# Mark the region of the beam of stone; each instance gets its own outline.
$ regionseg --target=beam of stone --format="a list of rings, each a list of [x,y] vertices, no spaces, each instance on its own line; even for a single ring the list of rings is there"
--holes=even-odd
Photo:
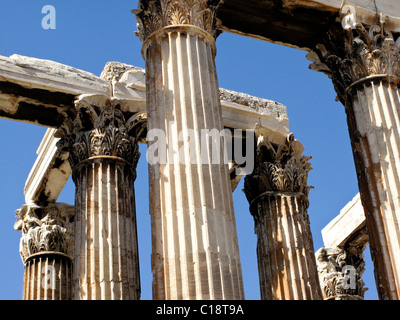
[[[63,119],[62,113],[68,110],[72,105],[77,96],[84,94],[99,94],[110,95],[120,100],[122,110],[128,112],[141,112],[145,111],[146,100],[145,73],[144,69],[117,62],[111,62],[107,63],[100,77],[78,69],[52,61],[33,58],[17,55],[13,55],[9,58],[0,56],[0,117],[4,118],[52,127],[59,127]],[[256,124],[268,129],[271,141],[282,142],[288,133],[288,122],[286,108],[281,104],[267,99],[263,99],[224,89],[220,89],[220,94],[225,127],[245,129],[253,129]],[[49,119],[53,115],[57,116],[53,120]]]
[[[110,93],[110,86],[108,82],[91,73],[66,65],[54,61],[28,57],[15,54],[9,57],[0,56],[0,67],[1,73],[0,80],[8,82],[12,82],[16,84],[33,89],[42,89],[76,95],[83,91],[94,94],[106,93]]]
[[[371,25],[375,24],[377,15],[382,14],[389,17],[391,21],[387,28],[394,32],[400,32],[400,2],[391,0],[376,0],[372,1],[368,0],[346,0],[344,3],[343,0],[283,0],[284,4],[284,7],[289,8],[309,7],[323,9],[323,7],[331,8],[339,12],[343,7],[350,6],[355,8],[354,15],[357,20],[366,24]]]
[[[388,28],[393,32],[400,32],[400,6],[399,1],[395,0],[302,0],[225,0],[217,14],[218,26],[224,31],[246,36],[278,44],[301,49],[309,51],[313,49],[323,35],[327,32],[335,21],[336,16],[343,6],[350,4],[357,8],[357,18],[365,24],[375,24],[376,18],[380,13],[390,17],[391,22]]]
[[[224,127],[244,130],[249,129],[253,129],[258,125],[272,143],[283,143],[289,133],[287,112],[285,106],[272,100],[255,97],[247,94],[220,88],[220,99],[222,110],[222,114]],[[106,64],[101,76],[112,84],[113,97],[123,100],[128,100],[134,98],[138,100],[137,105],[131,109],[125,109],[125,111],[134,112],[145,112],[146,98],[145,70],[134,66],[128,65],[118,62],[110,62]]]
[[[84,71],[52,61],[33,58],[17,55],[13,55],[9,58],[0,56],[0,117],[8,119],[41,125],[49,127],[59,127],[63,121],[64,117],[63,113],[67,112],[72,106],[76,96],[84,93],[99,94],[105,94],[109,95],[111,90],[109,82],[98,77],[88,72]]]
[[[353,241],[362,230],[365,230],[366,224],[364,209],[361,202],[360,196],[358,193],[340,212],[340,214],[336,217],[328,224],[323,228],[321,232],[324,244],[324,246],[329,248],[338,247],[342,247],[346,246],[349,242]]]
[[[37,151],[38,156],[30,172],[24,188],[25,200],[27,204],[32,204],[45,205],[49,203],[57,201],[59,195],[64,187],[72,172],[68,159],[69,153],[61,150],[56,146],[59,139],[54,137],[56,129],[48,129],[45,134],[43,139]]]

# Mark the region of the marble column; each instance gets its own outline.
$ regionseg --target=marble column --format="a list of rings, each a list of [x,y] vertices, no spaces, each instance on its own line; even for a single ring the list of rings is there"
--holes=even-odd
[[[57,134],[61,138],[59,147],[70,151],[69,159],[76,188],[75,205],[76,209],[75,220],[75,246],[73,279],[74,283],[74,300],[131,300],[140,298],[140,285],[134,187],[134,181],[136,177],[136,167],[139,157],[138,144],[135,138],[135,115],[125,114],[120,110],[119,101],[105,96],[91,95],[82,95],[75,102],[75,117],[67,118]]]
[[[312,169],[309,162],[310,157],[303,156],[293,149],[294,136],[289,134],[286,144],[279,146],[272,145],[264,136],[258,135],[257,152],[254,172],[244,178],[244,191],[250,204],[250,211],[254,218],[257,237],[257,251],[261,296],[261,300],[321,300],[322,296],[319,283],[312,238],[307,210],[309,188],[307,184],[308,172]]]
[[[378,25],[367,27],[357,22],[355,16],[350,12],[344,17],[342,25],[335,25],[328,36],[315,50],[318,55],[319,62],[313,64],[316,70],[326,72],[332,79],[340,101],[344,104],[346,112],[362,203],[365,211],[367,228],[369,235],[371,254],[375,269],[375,278],[380,299],[400,300],[400,234],[399,230],[400,216],[400,139],[400,120],[399,116],[400,100],[399,82],[400,78],[400,61],[399,40],[396,40],[386,27],[386,19],[381,17]]]
[[[47,206],[40,206],[33,204],[24,206],[16,211],[17,220],[14,226],[15,230],[22,231],[22,236],[20,242],[20,252],[24,267],[23,296],[23,300],[70,300],[72,297],[72,261],[74,245],[73,244],[73,230],[74,206],[61,203],[51,203]]]
[[[174,0],[139,0],[139,9],[135,11],[138,22],[138,34],[143,43],[142,54],[146,63],[147,112],[148,120],[148,151],[158,148],[158,152],[149,152],[150,209],[152,225],[152,250],[153,299],[244,299],[241,267],[228,164],[224,162],[224,145],[220,134],[223,129],[222,117],[215,63],[217,29],[215,15],[217,1],[195,0],[182,1]],[[218,138],[210,138],[216,133]],[[220,146],[213,149],[215,143]]]

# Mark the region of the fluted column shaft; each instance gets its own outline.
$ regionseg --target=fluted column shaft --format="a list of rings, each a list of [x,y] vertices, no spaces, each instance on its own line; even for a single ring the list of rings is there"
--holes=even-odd
[[[381,18],[380,25],[371,26],[368,30],[360,23],[354,23],[353,29],[345,25],[346,30],[336,31],[336,40],[325,46],[320,45],[320,58],[329,68],[339,98],[345,106],[362,203],[365,211],[367,228],[370,242],[371,256],[374,263],[377,288],[380,299],[400,300],[400,205],[399,201],[400,193],[400,119],[399,115],[400,101],[400,53],[398,44],[385,26],[386,20]]]
[[[286,146],[276,147],[271,144],[261,136],[258,140],[258,149],[255,171],[245,178],[245,192],[250,204],[250,211],[255,221],[255,232],[257,236],[257,253],[261,296],[261,300],[318,300],[322,299],[319,283],[312,238],[307,210],[308,206],[308,195],[307,178],[308,172],[311,168],[307,162],[309,158],[298,156],[292,149],[291,135]]]
[[[58,203],[52,203],[45,206],[40,206],[33,204],[24,206],[16,212],[18,218],[15,224],[15,229],[22,231],[22,235],[20,243],[20,252],[24,265],[23,300],[70,300],[72,297],[72,272],[73,240],[73,229],[74,207],[69,205]]]
[[[377,79],[369,81],[365,81],[352,91],[352,97],[346,105],[351,138],[358,177],[361,197],[366,215],[366,220],[370,243],[371,253],[375,269],[375,276],[379,295],[381,299],[400,299],[400,232],[399,228],[400,218],[400,204],[398,200],[400,196],[400,119],[399,115],[400,101],[400,93],[397,81],[393,82],[388,79]]]
[[[220,160],[212,163],[212,143],[201,135],[211,130],[222,131],[223,127],[215,62],[215,42],[213,24],[213,12],[208,6],[206,1],[188,1],[185,5],[178,1],[141,1],[138,17],[140,35],[144,43],[142,52],[146,62],[146,75],[148,130],[148,146],[151,151],[158,142],[160,156],[163,152],[161,142],[150,138],[153,132],[164,133],[165,157],[155,161],[153,153],[149,153],[150,210],[152,225],[152,240],[153,298],[158,299],[240,299],[244,298],[241,268],[228,165],[224,163],[222,138],[217,136],[222,146],[216,150]],[[206,26],[206,14],[210,14],[211,25]]]
[[[140,289],[139,272],[134,190],[133,183],[134,179],[131,172],[131,165],[119,159],[102,157],[98,159],[92,159],[77,167],[74,176],[74,181],[76,185],[76,226],[75,239],[76,249],[74,275],[75,299],[96,300],[131,300],[140,298]]]
[[[73,123],[65,123],[60,130],[61,144],[70,151],[70,161],[73,172],[73,177],[76,187],[75,205],[76,209],[75,220],[75,247],[73,279],[74,283],[74,299],[81,300],[131,300],[140,298],[140,284],[134,186],[136,175],[136,165],[139,157],[137,140],[130,136],[134,121],[125,120],[125,116],[119,109],[118,101],[101,96],[82,96],[75,103],[77,114]]]
[[[318,287],[319,283],[317,279],[312,241],[307,211],[308,204],[304,201],[304,194],[295,195],[274,193],[268,193],[262,195],[252,203],[258,208],[250,210],[255,213],[255,231],[257,235],[257,255],[259,268],[261,297],[264,300],[313,300],[320,299]]]
[[[44,252],[27,258],[24,264],[23,300],[71,300],[72,296],[72,258],[63,254],[52,252]]]

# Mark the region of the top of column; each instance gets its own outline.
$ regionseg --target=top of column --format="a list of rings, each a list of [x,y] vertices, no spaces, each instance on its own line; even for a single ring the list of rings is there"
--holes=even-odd
[[[136,14],[138,25],[137,23],[138,30],[137,34],[142,42],[145,49],[147,42],[156,40],[160,36],[171,30],[191,32],[202,35],[213,43],[220,32],[216,24],[216,12],[223,1],[219,0],[139,0],[138,9],[131,11]]]
[[[327,74],[333,81],[339,100],[345,104],[347,93],[369,81],[380,80],[399,84],[400,79],[400,38],[398,34],[392,33],[388,27],[391,23],[390,18],[381,13],[376,15],[374,25],[367,25],[361,20],[356,8],[350,5],[347,5],[342,7],[336,23],[332,27],[328,33],[307,57],[313,64],[309,67],[313,70],[322,72]]]

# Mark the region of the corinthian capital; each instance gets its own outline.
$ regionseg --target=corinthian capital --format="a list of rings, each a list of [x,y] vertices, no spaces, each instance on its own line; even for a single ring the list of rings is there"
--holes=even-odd
[[[219,33],[218,29],[216,26],[216,11],[222,2],[221,0],[139,0],[138,10],[132,11],[136,14],[138,25],[138,34],[141,40],[144,41],[153,33],[165,27],[181,25],[190,25],[195,26],[209,33],[211,36],[216,37]]]
[[[140,154],[139,155],[137,137],[141,134],[137,132],[139,127],[143,130],[142,122],[145,120],[142,114],[128,115],[123,113],[120,109],[119,101],[105,96],[97,95],[82,95],[75,102],[75,117],[72,119],[67,117],[63,125],[55,135],[61,138],[58,146],[69,151],[70,155],[69,160],[73,169],[79,164],[84,161],[100,157],[111,157],[124,160],[135,168],[137,164]]]
[[[25,205],[16,211],[17,220],[14,227],[17,231],[22,231],[22,236],[20,242],[20,252],[22,260],[24,261],[31,256],[43,252],[53,252],[62,253],[72,257],[74,246],[73,236],[74,232],[73,224],[74,214],[74,206],[61,203],[57,203],[43,207],[35,205]]]
[[[393,35],[386,27],[388,18],[381,16],[378,24],[367,27],[355,20],[354,13],[355,9],[350,6],[345,6],[352,8],[347,14],[343,16],[341,25],[335,25],[327,36],[325,41],[317,46],[316,51],[319,57],[310,55],[315,62],[311,67],[318,71],[322,71],[328,74],[332,79],[340,99],[343,101],[346,93],[353,85],[365,79],[370,79],[371,77],[392,78],[397,82],[400,77],[400,37],[396,40]]]
[[[321,288],[325,299],[347,300],[358,299],[363,299],[365,293],[368,289],[364,287],[364,283],[362,279],[362,275],[365,269],[365,263],[363,259],[363,252],[365,246],[359,247],[350,247],[346,249],[342,248],[322,248],[317,251],[316,258]]]
[[[288,136],[286,143],[280,146],[273,146],[264,136],[260,135],[257,142],[257,152],[255,166],[253,173],[245,177],[244,186],[244,190],[247,198],[250,203],[258,196],[266,192],[277,192],[301,194],[307,197],[310,189],[307,185],[308,173],[312,169],[309,161],[311,157],[302,156],[293,149],[294,138],[292,134]]]

